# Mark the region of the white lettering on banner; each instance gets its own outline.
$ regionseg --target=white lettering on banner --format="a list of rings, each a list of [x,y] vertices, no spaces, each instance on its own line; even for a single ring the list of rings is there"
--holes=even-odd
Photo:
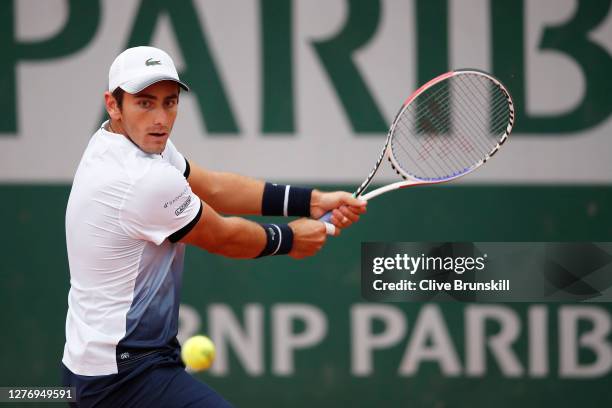
[[[328,333],[328,329],[336,327],[325,312],[314,304],[277,304],[270,307],[269,316],[264,317],[265,306],[261,304],[246,304],[239,313],[226,304],[210,304],[207,309],[207,330],[200,330],[198,311],[189,305],[181,305],[179,335],[182,340],[198,332],[208,334],[216,345],[217,355],[210,373],[215,376],[228,376],[235,370],[243,371],[250,376],[293,376],[305,367],[294,359],[295,354],[311,357],[309,361],[324,361],[330,365],[344,366],[346,361],[350,360],[350,374],[356,377],[367,377],[395,372],[400,376],[417,376],[423,364],[436,364],[444,377],[482,378],[497,366],[502,376],[510,378],[599,378],[612,374],[612,314],[602,306],[566,305],[557,307],[558,313],[550,314],[558,319],[558,335],[548,337],[549,307],[544,305],[530,305],[525,313],[520,313],[507,306],[501,305],[474,304],[463,306],[463,327],[449,326],[441,308],[435,304],[424,305],[417,314],[413,330],[407,331],[408,314],[395,305],[365,303],[351,305],[349,310],[350,326],[346,333]],[[320,347],[332,334],[336,339],[347,335],[350,351],[341,346],[330,351],[328,344],[324,353]],[[558,356],[558,373],[550,373],[548,358],[553,355]],[[586,362],[580,360],[580,350],[590,350],[595,357]],[[465,346],[463,364],[456,346],[461,340]],[[527,352],[520,354],[516,344],[527,340]],[[499,328],[493,333],[488,333],[487,323],[494,323]],[[304,328],[295,332],[292,324],[301,320]],[[230,353],[236,356],[237,364],[230,364]],[[389,370],[389,361],[397,361],[397,366]],[[386,360],[385,365],[377,364],[376,359]],[[271,350],[271,357],[266,359],[265,350]],[[397,354],[403,345],[403,356]],[[579,327],[579,322],[585,322],[584,328]]]
[[[486,372],[486,351],[488,347],[496,360],[502,372],[509,377],[517,377],[522,375],[523,369],[512,347],[520,333],[520,322],[516,312],[506,307],[494,305],[494,306],[471,305],[466,307],[466,372],[471,376],[483,376]],[[496,321],[500,326],[499,332],[487,338],[485,331],[485,321]]]
[[[605,375],[612,370],[612,346],[608,340],[612,324],[609,314],[602,310],[591,306],[563,306],[560,310],[560,327],[559,331],[560,343],[560,371],[562,376],[568,378],[590,378]],[[580,348],[588,349],[596,355],[595,361],[589,364],[581,364],[578,357]],[[579,320],[590,322],[593,326],[592,330],[577,337]]]
[[[547,326],[548,316],[548,312],[546,306],[533,306],[529,308],[528,315],[529,337],[529,375],[534,378],[545,377],[549,374],[548,353],[548,343],[549,339]]]
[[[181,94],[180,112],[172,137],[179,150],[193,161],[214,170],[230,171],[265,179],[302,183],[359,183],[379,153],[386,131],[357,131],[344,103],[328,70],[332,62],[324,62],[313,44],[334,40],[348,22],[350,1],[323,1],[293,2],[292,78],[293,129],[281,134],[264,130],[265,94],[261,13],[256,2],[227,1],[193,2],[199,24],[219,77],[237,132],[208,131],[207,124],[220,117],[214,109],[203,115],[197,92]],[[128,42],[140,11],[138,0],[118,2],[101,2],[100,25],[94,37],[76,52],[60,57],[38,57],[13,63],[14,77],[4,79],[15,82],[15,108],[15,131],[0,131],[0,182],[71,182],[88,139],[103,117],[103,97],[110,63]],[[612,121],[608,116],[602,122],[567,135],[535,130],[527,134],[514,133],[511,142],[486,166],[466,179],[465,183],[504,182],[538,183],[543,182],[612,183],[611,139]],[[589,82],[609,79],[591,79],[569,53],[552,48],[541,49],[540,41],[549,28],[564,24],[576,17],[576,2],[569,0],[525,0],[524,32],[524,73],[524,101],[516,110],[545,120],[570,113],[582,102]],[[417,41],[420,23],[415,19],[415,2],[382,0],[374,34],[351,54],[351,63],[383,119],[388,124],[407,95],[418,87],[418,73],[426,63],[418,59]],[[486,0],[451,0],[448,9],[449,32],[448,67],[471,67],[491,71],[496,48],[492,36],[491,2]],[[50,40],[61,31],[71,14],[68,1],[45,9],[46,29],[39,28],[40,12],[36,2],[25,2],[17,7],[15,42]],[[152,44],[162,47],[175,57],[179,70],[189,72],[190,60],[176,40],[177,24],[162,12],[153,27]],[[594,49],[612,54],[611,13],[588,34]],[[377,180],[392,180],[397,176],[386,167]],[[252,155],[263,149],[266,155]],[[592,106],[603,106],[590,100]]]
[[[216,375],[227,375],[229,371],[229,348],[231,347],[246,372],[252,376],[258,376],[264,374],[263,353],[263,307],[258,304],[249,304],[244,307],[244,325],[240,324],[229,306],[222,304],[212,304],[208,310],[209,335],[216,347],[216,359],[210,371]]]
[[[294,362],[294,351],[313,347],[319,343],[327,335],[327,322],[326,317],[320,309],[308,304],[279,304],[272,307],[272,311],[273,327],[272,325],[273,351],[273,373],[280,376],[287,376],[295,373]],[[300,333],[293,332],[292,326],[295,321],[302,321],[305,326],[304,330]]]
[[[351,350],[352,374],[356,376],[368,376],[372,374],[374,370],[373,357],[373,351],[389,348],[397,344],[405,334],[406,328],[405,318],[400,310],[395,307],[386,305],[354,305],[351,309],[351,333],[352,345]],[[374,320],[376,320],[384,322],[384,330],[376,335],[372,328]]]
[[[421,361],[431,361],[439,364],[441,372],[446,376],[458,376],[461,372],[461,367],[458,356],[449,334],[448,329],[438,306],[434,305],[427,305],[422,308],[416,321],[414,331],[410,339],[399,368],[399,373],[403,375],[413,375],[418,371]]]

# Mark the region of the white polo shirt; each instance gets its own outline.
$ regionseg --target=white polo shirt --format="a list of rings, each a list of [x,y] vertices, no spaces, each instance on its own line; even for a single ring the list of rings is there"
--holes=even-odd
[[[129,358],[129,354],[118,350],[146,350],[165,346],[176,336],[178,329],[178,317],[184,253],[184,244],[174,243],[184,236],[199,220],[202,210],[201,200],[192,192],[186,179],[189,169],[188,164],[169,139],[163,154],[149,154],[144,152],[124,136],[106,131],[105,123],[92,137],[83,155],[75,176],[66,211],[66,240],[71,279],[66,324],[66,341],[62,362],[75,374],[92,376],[117,373],[119,360]]]

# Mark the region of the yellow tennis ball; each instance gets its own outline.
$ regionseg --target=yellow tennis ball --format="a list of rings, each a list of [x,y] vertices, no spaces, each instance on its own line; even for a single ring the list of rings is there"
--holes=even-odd
[[[186,366],[195,371],[203,371],[208,369],[213,363],[215,356],[215,346],[208,336],[198,335],[190,338],[182,345],[181,356]]]

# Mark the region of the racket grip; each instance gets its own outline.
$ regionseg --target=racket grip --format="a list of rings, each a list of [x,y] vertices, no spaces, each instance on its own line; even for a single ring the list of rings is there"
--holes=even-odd
[[[324,223],[326,227],[327,235],[331,236],[335,235],[336,228],[335,227],[331,222],[332,211],[329,211],[320,218],[318,220]]]
[[[331,223],[332,211],[330,211],[326,213],[320,218],[319,217],[319,221],[325,222],[327,223]]]
[[[332,211],[329,211],[323,215],[319,220],[320,221],[331,224],[331,221]],[[356,197],[356,195],[354,192],[351,196]]]

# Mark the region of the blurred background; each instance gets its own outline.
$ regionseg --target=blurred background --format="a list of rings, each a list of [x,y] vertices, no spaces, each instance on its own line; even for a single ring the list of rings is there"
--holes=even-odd
[[[612,307],[608,304],[398,304],[368,303],[360,297],[360,244],[366,241],[612,241],[612,0],[185,0],[174,2],[143,0],[5,0],[0,3],[0,213],[1,220],[0,309],[2,316],[0,386],[58,386],[69,282],[64,233],[64,215],[72,178],[88,139],[105,118],[102,98],[111,61],[126,47],[151,44],[169,52],[192,92],[181,95],[180,111],[172,138],[183,155],[209,169],[235,172],[271,181],[353,191],[373,165],[393,116],[406,97],[426,80],[454,68],[478,68],[492,73],[506,83],[517,107],[517,123],[510,141],[486,167],[453,185],[410,189],[377,198],[361,222],[329,242],[318,256],[300,262],[284,258],[238,261],[216,257],[192,248],[187,250],[179,337],[207,332],[217,344],[217,359],[211,371],[197,375],[238,406],[334,406],[531,407],[610,406],[612,402]],[[394,178],[385,171],[376,183]]]

